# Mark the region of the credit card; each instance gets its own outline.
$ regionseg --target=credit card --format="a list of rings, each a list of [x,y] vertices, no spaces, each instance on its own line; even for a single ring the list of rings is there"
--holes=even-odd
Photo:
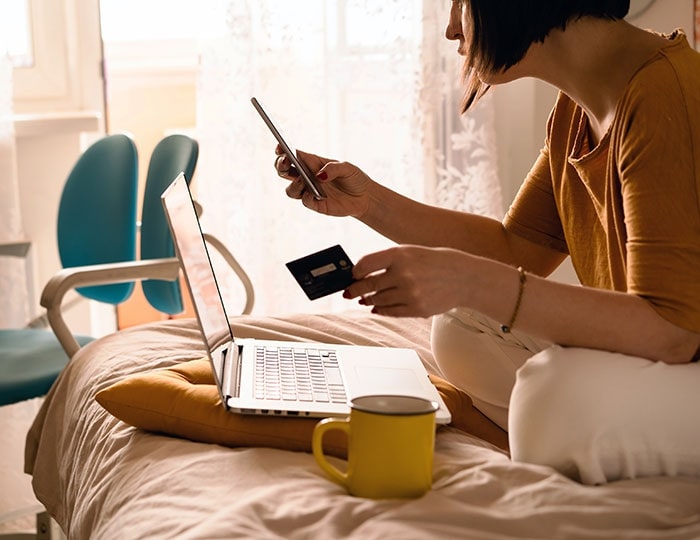
[[[326,249],[287,263],[286,265],[309,299],[314,300],[342,290],[355,281],[352,276],[353,263],[339,244]]]

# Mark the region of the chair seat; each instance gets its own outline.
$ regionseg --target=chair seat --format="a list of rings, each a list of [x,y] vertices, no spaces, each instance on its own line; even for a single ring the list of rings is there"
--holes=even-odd
[[[47,330],[37,329],[0,329],[0,406],[10,404],[45,395],[68,361],[68,357],[52,332]],[[75,336],[81,346],[93,340],[94,338],[86,336]]]

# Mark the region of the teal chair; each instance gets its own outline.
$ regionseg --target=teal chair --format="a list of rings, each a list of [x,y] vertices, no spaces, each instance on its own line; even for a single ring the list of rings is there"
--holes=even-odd
[[[66,179],[59,205],[57,227],[58,252],[63,267],[85,266],[116,261],[134,261],[136,253],[136,226],[135,219],[137,188],[137,154],[135,145],[127,135],[109,135],[94,143],[81,155]],[[0,329],[0,405],[5,405],[45,395],[53,382],[70,358],[51,331],[39,328]],[[134,285],[126,283],[82,288],[77,291],[85,297],[116,304],[129,297]],[[75,342],[82,346],[92,340],[90,336],[75,336]]]
[[[187,135],[178,134],[168,136],[161,140],[154,149],[149,162],[144,193],[140,230],[140,260],[78,268],[66,268],[57,274],[45,285],[40,304],[46,308],[48,321],[64,350],[71,356],[80,348],[81,344],[71,333],[64,318],[62,306],[64,295],[72,289],[82,291],[85,285],[112,283],[125,283],[133,288],[133,281],[140,281],[147,301],[157,310],[170,316],[183,311],[183,302],[179,279],[179,262],[176,257],[173,243],[160,198],[162,193],[179,174],[183,171],[189,183],[194,173],[199,153],[198,142]],[[254,303],[254,287],[248,275],[227,247],[215,236],[205,231],[204,236],[207,243],[218,251],[240,280],[244,288],[245,303],[241,313],[251,313]]]
[[[137,150],[131,138],[124,134],[108,135],[93,144],[80,158],[71,172],[64,186],[58,215],[57,232],[60,260],[65,268],[136,260],[136,219],[138,176]],[[78,288],[77,292],[89,299],[116,305],[128,299],[134,290],[134,282],[128,282]]]
[[[199,150],[197,141],[185,135],[176,134],[165,137],[157,144],[152,153],[147,172],[142,211],[140,234],[140,243],[141,259],[146,260],[176,256],[170,232],[160,199],[161,195],[179,173],[183,172],[188,183],[192,180],[197,163]],[[143,280],[141,284],[144,295],[151,306],[163,313],[170,315],[181,313],[184,308],[180,286],[177,281],[154,280]]]
[[[186,135],[172,135],[163,139],[154,150],[148,167],[141,222],[141,259],[136,258],[137,222],[137,152],[133,141],[124,134],[106,136],[95,143],[82,154],[66,180],[59,207],[57,231],[60,260],[64,268],[52,277],[43,289],[40,304],[46,308],[46,317],[53,331],[34,328],[0,330],[0,406],[44,395],[70,358],[93,337],[73,335],[64,318],[64,299],[67,292],[75,290],[86,298],[115,305],[127,300],[133,292],[136,281],[141,281],[147,299],[154,308],[164,313],[175,314],[184,310],[179,281],[179,265],[159,196],[182,170],[192,178],[198,157],[198,143]],[[254,303],[254,290],[250,278],[225,245],[215,236],[205,233],[205,240],[219,252],[243,283],[246,297],[242,313],[250,313]]]
[[[83,345],[71,333],[64,318],[63,298],[66,293],[73,289],[86,296],[86,292],[93,293],[90,297],[95,300],[116,304],[123,302],[131,295],[136,281],[140,281],[147,300],[158,311],[171,315],[182,312],[183,305],[178,278],[179,267],[160,199],[161,194],[173,178],[183,171],[191,178],[194,173],[198,157],[198,142],[190,137],[178,134],[165,137],[154,148],[148,165],[140,225],[137,221],[135,199],[132,213],[122,209],[129,222],[128,238],[132,241],[128,258],[94,261],[99,263],[81,267],[64,264],[64,270],[53,276],[44,289],[40,304],[47,309],[47,318],[55,334],[65,351],[71,356]],[[140,261],[136,256],[136,240],[140,233]]]

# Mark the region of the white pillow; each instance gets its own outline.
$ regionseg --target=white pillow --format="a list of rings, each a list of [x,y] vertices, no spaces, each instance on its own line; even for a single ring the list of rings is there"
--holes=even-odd
[[[509,435],[512,460],[550,466],[586,484],[600,484],[620,479],[667,475],[700,476],[700,422],[697,417],[700,410],[700,363],[669,365],[635,357],[595,350],[553,346],[533,356],[518,371],[509,407]]]

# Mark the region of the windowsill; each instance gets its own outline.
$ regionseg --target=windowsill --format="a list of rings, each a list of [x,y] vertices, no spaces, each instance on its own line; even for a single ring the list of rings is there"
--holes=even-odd
[[[13,116],[15,129],[15,134],[17,138],[43,136],[73,132],[94,132],[100,129],[101,114],[96,111],[75,111],[73,112],[26,114],[17,114]]]
[[[26,241],[18,240],[19,241],[1,242],[0,240],[0,256],[25,257],[30,247],[30,242]]]

